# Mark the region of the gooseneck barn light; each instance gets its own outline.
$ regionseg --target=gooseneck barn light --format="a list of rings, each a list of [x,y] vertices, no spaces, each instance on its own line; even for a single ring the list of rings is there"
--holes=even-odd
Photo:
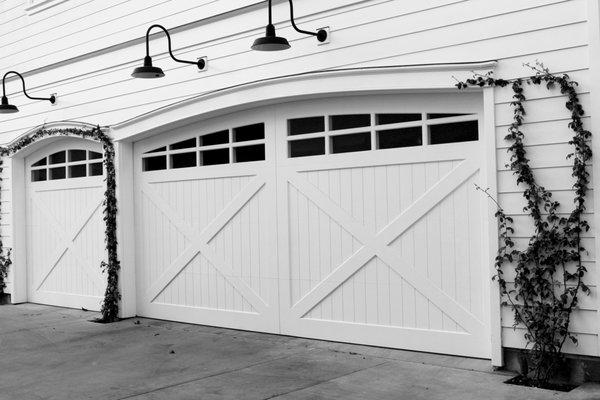
[[[255,40],[251,48],[258,51],[276,51],[289,49],[291,47],[287,39],[276,36],[275,28],[272,22],[272,0],[268,0],[268,8],[269,22],[266,28],[266,35]],[[328,35],[327,30],[321,29],[317,32],[312,32],[303,30],[297,27],[294,18],[293,1],[289,0],[290,8],[291,23],[293,27],[297,32],[308,35],[316,36],[319,42],[326,42]]]
[[[2,84],[3,94],[1,99],[0,110],[1,114],[15,113],[19,111],[17,106],[9,104],[7,96],[6,97],[5,81],[8,75],[12,74],[16,75],[21,79],[23,88],[23,92],[26,97],[32,100],[45,100],[50,101],[53,105],[56,101],[55,95],[51,95],[49,98],[45,98],[35,97],[28,95],[26,91],[25,82],[23,76],[19,73],[15,71],[10,71],[3,75]]]
[[[176,62],[196,65],[199,70],[203,70],[206,66],[206,60],[203,58],[198,59],[198,61],[193,61],[181,60],[175,57],[172,51],[171,38],[167,29],[160,25],[154,24],[148,28],[146,35],[146,55],[144,59],[144,66],[135,68],[132,74],[133,78],[139,78],[148,79],[164,77],[165,75],[162,69],[152,65],[152,58],[150,57],[149,42],[149,37],[150,33],[153,28],[159,28],[165,32],[168,42],[168,50],[171,57]]]

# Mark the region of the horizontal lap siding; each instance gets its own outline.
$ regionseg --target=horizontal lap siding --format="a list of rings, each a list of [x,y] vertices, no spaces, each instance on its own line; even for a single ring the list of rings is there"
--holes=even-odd
[[[2,129],[5,141],[45,120],[82,119],[103,125],[113,124],[176,101],[208,91],[273,76],[274,71],[283,71],[287,74],[373,63],[384,64],[396,63],[472,61],[497,58],[500,50],[502,58],[534,53],[540,43],[547,46],[543,40],[528,41],[528,35],[546,32],[542,37],[570,38],[565,47],[587,44],[584,1],[531,1],[524,5],[522,1],[493,2],[491,11],[479,4],[491,2],[469,1],[429,0],[417,3],[393,1],[366,1],[351,6],[331,10],[299,20],[306,29],[330,24],[333,30],[331,44],[316,47],[314,38],[298,36],[286,22],[278,32],[293,40],[293,48],[285,53],[268,54],[252,52],[249,48],[253,38],[261,34],[265,10],[251,8],[246,12],[224,19],[178,32],[173,37],[176,54],[182,58],[209,55],[209,71],[199,74],[192,66],[173,63],[164,54],[166,44],[164,38],[151,44],[155,64],[163,67],[168,75],[163,80],[150,82],[135,80],[130,77],[131,70],[140,63],[145,50],[142,42],[113,49],[105,54],[58,66],[27,77],[32,93],[43,95],[56,91],[59,95],[59,104],[53,108],[42,102],[31,102],[18,93],[12,98],[21,106],[21,113],[4,118]],[[308,1],[297,7],[299,15],[306,14],[307,10],[323,8],[322,2]],[[469,45],[465,54],[449,56],[453,48]],[[20,66],[16,61],[17,54],[3,58],[9,61],[5,67]],[[505,14],[507,9],[514,11],[515,22]],[[286,18],[281,6],[277,15]],[[420,52],[429,52],[427,57],[419,58]],[[10,83],[9,92],[18,91]],[[426,9],[416,13],[417,7]]]
[[[523,77],[531,73],[522,63],[542,60],[554,71],[567,73],[582,84],[579,89],[585,109],[590,110],[590,86],[587,11],[587,0],[511,0],[499,1],[459,0],[425,0],[417,2],[394,0],[332,1],[304,0],[296,5],[299,26],[308,29],[326,26],[332,27],[331,43],[317,47],[314,38],[295,34],[288,22],[277,23],[278,33],[289,38],[293,47],[289,51],[269,54],[252,52],[249,47],[254,38],[262,34],[266,16],[265,3],[251,0],[186,2],[182,0],[110,0],[106,1],[72,0],[31,16],[25,15],[25,0],[0,0],[0,70],[15,68],[30,73],[27,78],[32,94],[43,95],[58,91],[60,103],[52,108],[44,102],[31,102],[18,93],[11,97],[21,108],[21,113],[1,118],[0,142],[7,142],[45,121],[79,120],[102,125],[114,124],[166,105],[209,91],[278,75],[345,67],[499,60],[495,76],[506,78]],[[563,98],[556,92],[528,86],[527,95],[526,141],[534,169],[542,184],[555,191],[557,199],[567,206],[571,205],[572,185],[569,161],[565,159],[570,133],[565,127],[568,120]],[[505,166],[507,161],[505,135],[511,120],[511,90],[495,90],[498,180],[499,200],[517,220],[518,245],[526,245],[529,223],[522,210],[522,188],[516,186],[514,176]],[[173,33],[173,46],[178,57],[192,59],[206,54],[209,58],[209,71],[199,73],[193,67],[172,62],[166,54],[166,42],[162,34],[152,40],[151,49],[155,61],[168,75],[160,81],[133,80],[129,75],[144,55],[143,33],[150,23],[161,23],[169,27],[179,27]],[[580,333],[580,346],[567,348],[573,352],[598,355],[598,319],[594,317],[598,302],[588,298],[589,310],[578,312],[573,328]],[[590,253],[584,256],[591,283],[597,282],[594,245],[595,233],[591,231],[583,240]],[[503,343],[508,346],[522,345],[520,333],[513,331],[509,312],[503,311]],[[288,21],[287,2],[275,2],[274,21]],[[593,192],[588,199],[587,218],[593,217]],[[8,88],[9,94],[17,92],[18,84],[12,79]],[[8,192],[3,191],[2,207],[8,206]]]
[[[24,27],[26,24],[26,15],[24,11],[26,4],[26,0],[6,0],[0,3],[0,23],[1,21],[0,33],[9,32],[13,29],[20,27]]]
[[[210,18],[220,14],[258,3],[258,0],[238,0],[235,5],[225,1],[203,0],[192,3],[181,0],[107,0],[102,2],[86,0],[72,0],[27,17],[23,20],[20,16],[6,15],[8,26],[0,28],[0,47],[9,46],[11,50],[0,66],[5,67],[17,67],[24,66],[29,69],[38,68],[75,57],[142,38],[148,25],[159,21],[169,27],[184,25],[196,20]],[[18,21],[20,25],[10,25]]]

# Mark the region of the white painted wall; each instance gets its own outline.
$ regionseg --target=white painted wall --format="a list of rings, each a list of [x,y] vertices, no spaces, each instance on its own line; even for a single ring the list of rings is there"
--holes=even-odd
[[[190,1],[180,0],[53,0],[57,5],[38,12],[26,10],[30,0],[0,0],[0,72],[16,69],[26,75],[28,87],[33,95],[59,94],[58,104],[52,107],[46,102],[32,102],[19,93],[19,83],[11,77],[7,88],[11,101],[20,107],[21,113],[0,118],[0,142],[6,143],[44,122],[74,120],[103,125],[113,125],[172,103],[213,90],[285,74],[293,74],[322,69],[410,64],[464,62],[497,59],[496,76],[508,79],[531,74],[521,63],[541,60],[555,72],[566,72],[579,82],[582,101],[587,111],[598,105],[590,72],[598,62],[598,52],[591,50],[598,35],[598,16],[592,0],[423,0],[419,1],[393,0],[304,0],[295,2],[299,26],[308,29],[331,26],[331,44],[318,46],[315,39],[295,34],[289,23],[287,1],[274,1],[278,33],[291,39],[293,49],[272,54],[252,52],[249,48],[254,38],[262,34],[266,18],[266,2],[253,0]],[[535,170],[543,184],[554,190],[558,199],[570,205],[571,191],[570,167],[564,156],[568,150],[569,135],[563,97],[531,86],[528,91],[527,141]],[[512,173],[505,168],[506,144],[503,139],[511,117],[510,100],[511,92],[509,88],[494,91],[499,199],[517,221],[517,234],[525,239],[528,235],[526,220],[521,211],[520,189],[515,186]],[[600,330],[599,303],[596,291],[600,278],[595,266],[596,243],[594,230],[583,239],[590,253],[586,258],[593,295],[585,299],[572,327],[579,335],[580,346],[567,349],[574,353],[600,356],[599,335]],[[192,66],[173,63],[166,55],[166,42],[161,34],[151,41],[151,49],[155,63],[165,70],[168,76],[158,81],[133,80],[130,76],[131,70],[140,64],[144,54],[143,34],[150,23],[161,23],[172,29],[174,46],[178,57],[192,59],[205,55],[209,57],[209,71],[200,73]],[[7,229],[11,222],[9,181],[5,181],[2,190],[2,235],[8,247],[12,242]],[[508,346],[521,346],[520,333],[513,332],[509,312],[504,312],[503,343]],[[595,226],[594,197],[590,195],[588,209],[591,225]],[[8,168],[2,176],[9,177]]]

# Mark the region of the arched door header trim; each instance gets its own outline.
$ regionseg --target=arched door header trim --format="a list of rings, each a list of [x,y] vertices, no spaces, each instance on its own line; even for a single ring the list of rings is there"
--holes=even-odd
[[[375,67],[352,68],[316,71],[259,80],[204,93],[199,95],[149,112],[117,124],[111,127],[111,135],[115,141],[135,141],[158,132],[176,128],[219,115],[259,106],[314,97],[320,97],[380,93],[391,93],[399,91],[454,90],[455,81],[452,76],[472,75],[473,71],[484,73],[495,68],[497,61]]]

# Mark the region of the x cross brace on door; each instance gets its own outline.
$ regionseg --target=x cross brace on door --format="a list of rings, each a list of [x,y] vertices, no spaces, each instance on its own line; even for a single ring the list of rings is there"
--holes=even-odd
[[[378,257],[410,284],[469,333],[481,332],[485,325],[455,300],[445,293],[411,265],[407,264],[390,245],[396,239],[458,187],[479,170],[479,162],[467,158],[432,187],[401,214],[389,223],[382,231],[375,235],[371,233],[359,222],[315,186],[295,172],[285,178],[299,191],[320,208],[363,245],[360,249],[333,271],[312,290],[296,303],[290,310],[293,318],[300,319],[374,257]]]
[[[92,282],[100,291],[104,291],[104,283],[102,277],[99,264],[95,265],[82,255],[75,243],[78,237],[95,214],[101,205],[103,200],[101,199],[96,202],[84,213],[71,231],[67,232],[64,226],[46,207],[42,207],[39,200],[35,194],[31,194],[31,200],[33,204],[50,226],[54,227],[54,230],[59,239],[60,243],[56,250],[50,257],[50,261],[46,266],[33,286],[37,292],[65,255],[70,252],[81,265],[83,270],[90,278]]]
[[[170,205],[147,184],[143,184],[142,191],[154,204],[186,238],[190,244],[169,266],[151,286],[146,293],[147,300],[152,303],[158,296],[199,253],[209,261],[219,272],[252,306],[260,314],[266,313],[268,307],[261,297],[239,277],[235,276],[231,267],[210,248],[209,243],[227,224],[262,188],[266,184],[264,179],[257,175],[251,182],[246,185],[236,197],[232,199],[210,224],[200,231],[191,226],[174,211]]]

